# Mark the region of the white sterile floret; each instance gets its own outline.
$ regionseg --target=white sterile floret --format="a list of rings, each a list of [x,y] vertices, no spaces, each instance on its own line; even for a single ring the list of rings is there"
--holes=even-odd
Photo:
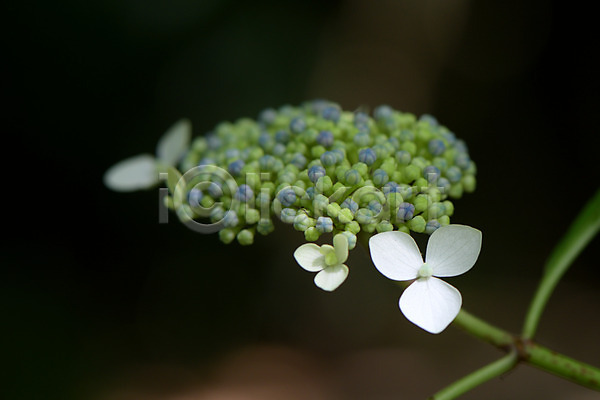
[[[378,270],[389,279],[400,281],[414,280],[402,293],[399,303],[400,309],[409,321],[431,333],[440,333],[455,319],[462,305],[462,297],[458,290],[444,281],[437,278],[456,276],[466,272],[474,266],[481,248],[482,234],[479,230],[463,225],[449,225],[438,229],[431,235],[427,247],[426,257],[424,262],[416,243],[410,235],[397,231],[382,232],[370,238],[369,244],[372,260]]]
[[[333,246],[329,245],[319,246],[313,243],[308,243],[301,246],[294,252],[294,256],[299,265],[304,269],[310,272],[318,272],[314,279],[315,284],[320,288],[327,291],[333,291],[342,284],[347,277],[349,272],[348,268],[344,263],[348,257],[348,242],[346,237],[342,234],[337,234],[333,240]]]
[[[159,172],[166,172],[168,167],[176,165],[188,149],[191,135],[191,125],[190,121],[186,119],[182,119],[169,128],[159,141],[156,150],[156,158],[149,154],[144,154],[131,157],[119,162],[108,169],[104,175],[104,184],[110,189],[115,191],[126,192],[150,188],[159,182]]]

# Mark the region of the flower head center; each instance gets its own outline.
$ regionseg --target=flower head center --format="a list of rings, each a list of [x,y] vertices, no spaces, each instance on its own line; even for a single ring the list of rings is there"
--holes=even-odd
[[[433,274],[433,269],[431,266],[426,263],[425,263],[419,268],[418,273],[418,278],[428,278],[432,276]]]

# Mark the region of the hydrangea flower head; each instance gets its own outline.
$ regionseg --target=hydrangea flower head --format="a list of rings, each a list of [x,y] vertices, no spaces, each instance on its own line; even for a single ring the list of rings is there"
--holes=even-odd
[[[454,319],[462,306],[462,297],[458,290],[439,278],[461,275],[471,269],[477,260],[481,247],[482,234],[479,230],[463,225],[447,225],[436,230],[432,233],[427,246],[425,263],[414,239],[408,234],[398,231],[383,232],[371,237],[369,243],[372,259],[377,269],[387,278],[398,281],[414,280],[404,291],[400,297],[399,306],[404,315],[414,324],[431,333],[441,333]]]

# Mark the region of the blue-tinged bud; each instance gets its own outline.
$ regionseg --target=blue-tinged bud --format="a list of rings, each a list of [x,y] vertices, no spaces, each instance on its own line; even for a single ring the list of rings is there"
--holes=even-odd
[[[381,120],[393,117],[393,110],[390,106],[386,105],[381,105],[376,107],[374,111],[374,115],[375,119],[380,120]]]
[[[199,166],[208,165],[216,165],[216,161],[212,158],[208,157],[203,157],[198,163]]]
[[[259,166],[261,170],[266,171],[273,171],[276,163],[276,158],[271,155],[265,155],[261,157],[260,157],[258,161],[259,161]]]
[[[443,154],[446,148],[445,144],[444,144],[443,140],[439,139],[433,139],[429,141],[428,145],[428,149],[431,154],[435,156],[439,156]]]
[[[437,186],[443,195],[448,195],[449,192],[451,187],[451,184],[449,180],[443,177],[441,177],[437,182]]]
[[[445,131],[441,132],[442,135],[445,140],[451,145],[452,145],[456,143],[456,136],[453,132],[444,130]]]
[[[239,219],[236,212],[232,210],[228,210],[230,211],[226,211],[223,217],[223,222],[225,227],[228,228],[232,228],[236,227],[239,223]]]
[[[340,108],[334,105],[330,105],[322,109],[321,116],[325,119],[337,123],[339,120],[341,116],[341,112]]]
[[[404,222],[412,219],[414,215],[415,207],[412,203],[404,202],[399,205],[396,217],[399,222]]]
[[[293,223],[294,229],[295,229],[299,231],[306,231],[309,227],[314,226],[315,222],[312,218],[308,217],[305,213],[298,213],[295,218]]]
[[[387,141],[394,149],[395,150],[396,150],[400,147],[400,143],[398,139],[399,138],[394,137],[390,137]]]
[[[280,143],[276,143],[273,148],[272,151],[273,155],[277,157],[279,157],[283,156],[286,152],[287,149],[285,144]]]
[[[372,148],[367,148],[359,151],[359,161],[369,166],[373,164],[376,160],[377,156],[375,152]]]
[[[427,211],[429,220],[430,219],[436,219],[440,217],[446,213],[446,211],[445,207],[443,203],[436,202],[430,205]]]
[[[320,233],[325,233],[334,231],[333,230],[333,222],[332,218],[320,216],[322,217],[318,217],[315,227]]]
[[[217,199],[223,196],[222,182],[213,182],[215,181],[211,182],[210,183],[207,189],[208,193],[213,199]]]
[[[275,120],[277,117],[277,112],[272,108],[267,108],[260,112],[258,119],[261,122],[267,126],[272,124]]]
[[[368,125],[370,119],[368,114],[364,112],[359,112],[361,111],[354,113],[354,117],[353,119],[356,126],[357,122],[359,124],[363,124]]]
[[[327,130],[322,130],[324,131],[320,131],[316,139],[316,142],[321,145],[325,147],[329,147],[333,144],[334,140],[334,136],[332,132]]]
[[[232,162],[231,162],[228,167],[228,171],[235,177],[239,176],[241,172],[243,167],[245,166],[245,162],[242,160],[237,160]]]
[[[216,206],[211,210],[210,215],[210,219],[212,222],[216,222],[220,221],[224,218],[225,212],[225,210],[220,206]]]
[[[401,150],[396,152],[395,157],[397,162],[401,165],[409,165],[411,161],[412,157],[410,153],[409,152],[404,150]]]
[[[222,143],[221,139],[214,134],[210,134],[212,135],[207,136],[207,145],[210,150],[216,150],[220,148],[222,144]]]
[[[265,132],[259,136],[258,141],[259,146],[265,150],[269,150],[273,147],[275,143],[273,138],[269,133]]]
[[[372,139],[368,133],[363,132],[359,132],[354,136],[353,141],[358,147],[365,147],[371,145],[372,141]]]
[[[369,202],[366,208],[373,212],[374,215],[376,215],[380,213],[383,207],[381,203],[377,200],[374,199]]]
[[[375,214],[372,210],[365,208],[360,208],[357,212],[355,216],[356,221],[362,225],[366,225],[375,222],[375,217],[374,219]]]
[[[357,202],[350,198],[348,198],[344,200],[341,205],[341,208],[345,208],[350,210],[351,211],[353,215],[355,215],[359,208],[359,206]]]
[[[423,175],[426,180],[430,183],[436,183],[440,177],[441,174],[439,169],[433,165],[429,165],[423,169]]]
[[[434,127],[437,127],[439,124],[436,118],[433,116],[429,114],[424,114],[420,116],[419,121],[421,122],[425,122]]]
[[[470,159],[469,155],[466,153],[458,153],[455,157],[455,165],[464,170],[468,168],[469,168],[471,160]]]
[[[384,185],[389,181],[389,177],[387,173],[387,172],[382,169],[378,169],[374,171],[372,176],[372,180],[375,185],[375,186],[380,187]]]
[[[447,170],[445,174],[447,178],[451,183],[455,183],[460,181],[462,177],[462,173],[459,167],[455,166],[450,166]]]
[[[309,187],[308,187],[305,192],[306,195],[311,201],[314,200],[315,194],[316,192],[316,188],[313,186]]]
[[[241,184],[238,188],[234,196],[238,201],[243,202],[247,202],[253,198],[254,197],[254,193],[252,189],[249,185],[245,184]]]
[[[352,186],[356,185],[360,183],[362,178],[360,172],[355,169],[351,169],[345,172],[344,179],[345,184]]]
[[[355,248],[357,243],[357,239],[356,235],[349,231],[344,231],[340,233],[342,234],[347,238],[348,242],[348,249],[351,250]]]
[[[337,149],[333,149],[332,152],[335,156],[336,158],[336,163],[342,163],[345,159],[346,157],[345,150],[341,148],[335,148]]]
[[[338,158],[334,152],[332,151],[327,151],[321,155],[320,158],[321,162],[325,167],[332,166],[336,164]]]
[[[283,222],[291,224],[293,223],[297,213],[295,209],[289,208],[283,208],[281,211],[280,218]]]
[[[287,144],[289,141],[291,137],[291,134],[286,130],[280,130],[275,133],[275,141],[278,143]]]
[[[239,149],[237,149],[233,148],[235,149],[230,149],[226,150],[225,154],[225,158],[228,159],[240,158],[240,153]]]
[[[297,197],[295,192],[294,191],[291,187],[288,187],[283,189],[278,193],[277,198],[281,203],[284,207],[289,207],[293,205],[296,201]]]
[[[441,227],[441,223],[434,219],[427,222],[425,228],[425,233],[430,234],[431,234],[436,230]]]
[[[203,191],[195,187],[189,191],[188,196],[188,204],[192,207],[194,208],[199,207],[203,196]]]
[[[314,165],[308,169],[308,176],[310,180],[312,183],[316,183],[319,178],[325,176],[326,174],[326,169],[319,165]]]
[[[390,193],[401,193],[401,185],[393,181],[390,181],[385,184],[382,188],[382,192],[386,195]]]
[[[301,153],[297,153],[296,152],[290,161],[291,164],[295,166],[300,170],[304,169],[306,165],[307,161],[306,157]]]
[[[455,150],[460,153],[468,153],[468,148],[466,144],[463,140],[459,139],[458,139],[454,145]]]
[[[302,132],[306,129],[307,125],[305,121],[302,117],[296,117],[291,120],[290,123],[289,127],[292,133],[298,134]]]

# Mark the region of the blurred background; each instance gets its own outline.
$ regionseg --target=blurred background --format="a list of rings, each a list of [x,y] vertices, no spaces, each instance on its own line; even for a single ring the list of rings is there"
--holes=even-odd
[[[480,228],[484,234],[483,251],[474,270],[450,281],[462,291],[465,309],[517,333],[546,257],[600,181],[598,117],[600,106],[597,20],[591,6],[546,0],[477,2],[466,0],[360,1],[356,0],[316,1],[151,0],[55,1],[34,0],[3,5],[1,77],[3,146],[6,168],[16,169],[6,176],[5,237],[1,242],[0,315],[4,372],[0,397],[8,399],[178,400],[331,399],[422,399],[502,354],[452,327],[435,337],[410,324],[397,309],[398,289],[375,270],[363,248],[350,252],[350,278],[334,293],[321,292],[291,256],[304,237],[285,225],[248,247],[221,244],[216,237],[194,233],[177,222],[158,224],[157,190],[124,195],[108,191],[101,182],[104,171],[120,159],[153,150],[160,135],[180,117],[190,118],[196,135],[203,135],[221,121],[256,116],[263,109],[318,98],[332,99],[348,110],[385,104],[413,114],[430,113],[466,141],[479,170],[477,191],[457,201],[453,221]],[[538,332],[538,341],[578,359],[600,366],[598,292],[600,241],[596,238],[573,265],[551,299]],[[527,366],[469,392],[464,399],[593,399],[598,394]]]

